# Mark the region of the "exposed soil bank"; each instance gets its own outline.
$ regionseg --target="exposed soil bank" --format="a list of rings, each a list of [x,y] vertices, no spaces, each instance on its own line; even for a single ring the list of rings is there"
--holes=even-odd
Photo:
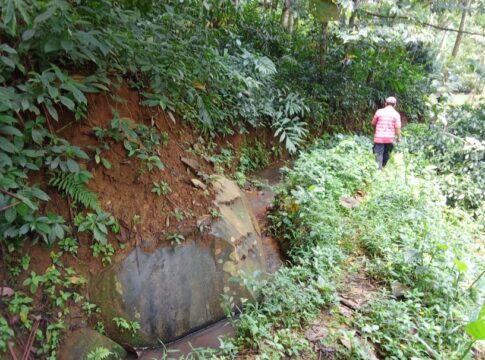
[[[283,257],[278,242],[270,236],[267,230],[267,209],[273,200],[275,195],[271,187],[277,184],[281,179],[281,168],[287,164],[281,161],[272,164],[267,168],[259,172],[255,173],[252,177],[257,180],[268,185],[259,190],[247,190],[246,195],[251,207],[260,227],[263,244],[263,250],[268,272],[273,273],[277,271],[283,264]],[[219,338],[223,336],[233,336],[235,332],[229,321],[223,320],[212,325],[206,328],[193,333],[161,348],[142,351],[137,359],[148,360],[161,358],[168,350],[170,358],[178,358],[191,352],[192,348],[218,348],[220,344]],[[127,359],[135,359],[134,355],[130,355]]]

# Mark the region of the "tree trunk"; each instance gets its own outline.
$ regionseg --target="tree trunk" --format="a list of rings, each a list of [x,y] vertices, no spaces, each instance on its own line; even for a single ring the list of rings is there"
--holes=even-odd
[[[353,0],[353,10],[351,16],[349,20],[349,26],[350,28],[354,28],[355,26],[355,22],[357,15],[359,4],[360,0]]]
[[[291,0],[285,0],[283,6],[282,15],[281,13],[281,18],[280,22],[283,27],[286,28],[287,26],[290,8],[291,6]]]
[[[290,33],[290,35],[293,30],[294,18],[294,14],[292,6],[292,0],[285,0],[283,9],[281,17],[281,25]]]
[[[328,37],[328,21],[326,21],[321,24],[322,32],[322,34],[320,46],[319,63],[320,67],[320,74],[323,78],[323,76],[325,65],[325,59],[327,47]]]
[[[449,33],[448,31],[445,31],[443,35],[442,39],[440,43],[437,59],[441,59],[442,58],[444,54],[444,50]]]
[[[275,12],[277,10],[279,2],[279,0],[273,0],[272,3],[272,11]]]
[[[452,53],[452,57],[454,57],[455,58],[458,52],[461,42],[467,14],[470,9],[471,4],[472,0],[464,0],[463,3],[464,6],[460,23],[459,29],[453,49]]]

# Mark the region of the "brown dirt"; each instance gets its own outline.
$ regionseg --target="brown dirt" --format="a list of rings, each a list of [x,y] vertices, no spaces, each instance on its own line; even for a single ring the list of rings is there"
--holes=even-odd
[[[338,290],[338,302],[335,308],[330,311],[323,312],[318,320],[313,323],[305,332],[305,336],[312,345],[317,355],[318,359],[334,359],[337,348],[342,346],[346,347],[350,350],[353,346],[351,341],[343,335],[345,331],[351,330],[349,323],[353,316],[355,311],[365,310],[369,301],[375,294],[378,289],[367,275],[359,259],[350,258],[345,265],[347,269],[354,268],[354,271],[347,270],[343,275],[339,282],[340,286]],[[357,333],[354,338],[354,343],[359,345],[368,355],[370,359],[378,359],[373,348],[360,339],[360,337]],[[327,338],[334,341],[329,345]],[[325,341],[326,346],[322,341]]]
[[[60,123],[51,122],[55,127],[56,134],[88,153],[90,160],[83,163],[82,167],[90,171],[94,176],[87,186],[96,193],[103,210],[111,212],[118,220],[122,231],[117,235],[110,234],[109,240],[116,250],[113,261],[122,257],[137,245],[145,251],[153,251],[156,247],[167,245],[166,236],[173,232],[188,234],[195,230],[197,219],[206,216],[213,205],[214,194],[210,190],[205,192],[192,186],[191,179],[198,177],[180,161],[181,157],[192,158],[200,164],[202,172],[209,175],[214,173],[214,168],[197,150],[198,136],[195,131],[178,120],[175,124],[162,110],[140,106],[140,94],[124,84],[111,95],[104,93],[88,95],[88,109],[87,118],[76,122],[72,114],[60,112]],[[112,166],[109,170],[94,162],[95,147],[100,145],[93,131],[93,126],[108,128],[113,117],[113,110],[117,111],[121,118],[126,117],[149,126],[155,126],[159,131],[168,133],[169,143],[160,149],[160,157],[165,166],[164,171],[154,170],[150,172],[135,158],[129,158],[122,144],[112,142],[110,150],[103,152],[102,156],[110,161]],[[99,258],[93,258],[91,248],[92,240],[86,233],[73,235],[81,242],[77,256],[63,255],[61,261],[89,280],[90,276],[104,270]],[[22,253],[31,255],[30,269],[15,279],[16,284],[9,284],[12,288],[29,293],[20,285],[32,271],[42,275],[52,263],[49,253],[59,251],[56,245],[52,250],[41,244],[34,245],[27,240]],[[257,140],[262,141],[269,150],[275,142],[271,129],[259,129],[248,134],[229,136],[215,139],[215,152],[231,144],[237,155],[242,147],[252,144]],[[83,208],[71,209],[71,204],[54,189],[47,186],[47,178],[44,174],[34,173],[30,181],[43,184],[43,188],[52,199],[42,212],[51,211],[63,216],[73,226],[73,216]],[[71,301],[67,303],[71,313],[65,319],[66,328],[76,328],[86,326],[85,316],[79,305]],[[168,195],[158,196],[152,192],[153,181],[163,181],[169,184],[172,192]],[[40,314],[46,310],[47,300],[39,293],[34,299],[33,314]],[[172,213],[177,208],[186,214],[184,221],[177,221]],[[22,338],[29,336],[16,331],[18,337],[16,347],[18,354],[22,348]],[[6,313],[6,307],[0,302],[0,313]],[[85,286],[77,291],[86,296]],[[139,216],[139,222],[133,222],[135,215]],[[6,278],[5,274],[1,274],[0,278]],[[121,249],[121,243],[126,249]]]

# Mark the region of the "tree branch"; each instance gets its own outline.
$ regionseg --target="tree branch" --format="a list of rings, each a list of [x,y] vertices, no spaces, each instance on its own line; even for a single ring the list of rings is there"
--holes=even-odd
[[[15,194],[5,190],[1,189],[0,188],[0,192],[11,197],[16,199],[22,202],[23,202],[22,199]]]
[[[363,10],[358,10],[360,14],[387,19],[391,19],[404,20],[409,22],[413,22],[420,25],[425,26],[431,27],[439,30],[455,32],[459,33],[459,30],[457,29],[445,27],[429,23],[423,22],[416,20],[403,16],[391,16],[378,14]],[[463,30],[462,33],[465,34],[485,37],[485,33],[479,33],[467,31]]]
[[[1,208],[0,207],[0,212],[2,212],[12,207],[14,207],[22,203],[21,201],[16,201],[16,202],[9,205],[5,206]]]

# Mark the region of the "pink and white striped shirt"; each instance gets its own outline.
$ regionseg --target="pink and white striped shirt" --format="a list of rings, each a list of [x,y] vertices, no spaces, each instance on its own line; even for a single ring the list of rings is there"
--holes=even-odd
[[[388,105],[384,108],[377,110],[373,118],[372,123],[375,127],[374,143],[381,143],[388,144],[393,142],[395,135],[395,130],[401,128],[401,118],[399,113],[395,110],[393,106]]]

